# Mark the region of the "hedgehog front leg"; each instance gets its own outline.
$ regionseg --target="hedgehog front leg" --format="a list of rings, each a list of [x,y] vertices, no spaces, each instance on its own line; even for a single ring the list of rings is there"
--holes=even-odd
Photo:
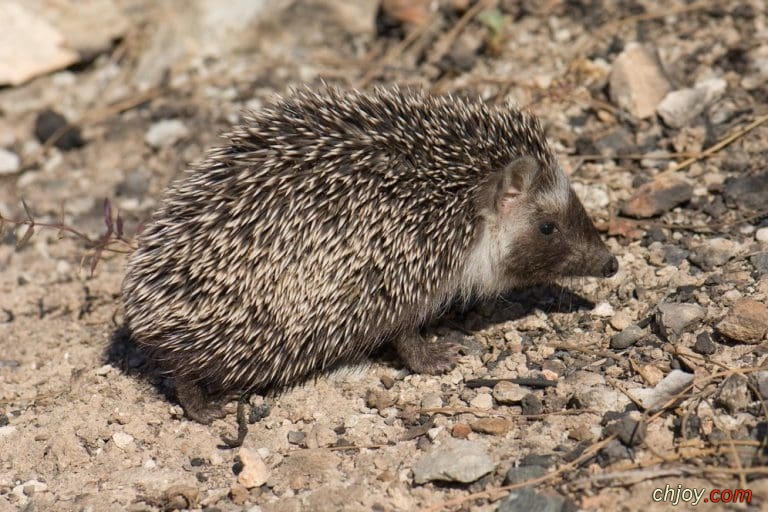
[[[441,342],[431,343],[424,339],[419,333],[413,335],[401,337],[394,344],[399,356],[409,369],[415,373],[438,374],[447,372],[454,368],[461,352],[464,347],[458,344]]]
[[[224,405],[223,401],[218,401],[212,400],[202,387],[195,383],[184,379],[175,378],[174,382],[176,393],[176,398],[189,418],[202,424],[208,425],[215,419],[219,419],[225,417]]]

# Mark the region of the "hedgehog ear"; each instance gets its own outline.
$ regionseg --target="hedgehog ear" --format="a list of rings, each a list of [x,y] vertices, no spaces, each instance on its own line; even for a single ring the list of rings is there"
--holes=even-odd
[[[485,191],[486,207],[490,206],[492,211],[504,214],[510,212],[514,207],[516,198],[528,189],[540,170],[540,164],[536,159],[530,156],[521,156],[511,162],[497,173],[488,185]]]

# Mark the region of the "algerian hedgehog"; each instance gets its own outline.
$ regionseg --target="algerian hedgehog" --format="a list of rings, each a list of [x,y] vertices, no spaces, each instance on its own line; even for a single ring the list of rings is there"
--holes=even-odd
[[[391,343],[411,371],[436,374],[454,367],[457,346],[426,342],[419,334],[420,327],[457,299],[493,297],[512,288],[552,280],[560,276],[613,276],[618,262],[606,248],[560,168],[536,118],[511,107],[490,106],[481,101],[391,88],[357,93],[328,87],[316,92],[304,89],[250,114],[204,160],[168,190],[159,207],[139,237],[139,249],[131,256],[122,290],[127,326],[150,360],[173,379],[178,398],[190,418],[207,424],[221,413],[217,400],[287,387],[340,364],[360,360],[385,343]]]

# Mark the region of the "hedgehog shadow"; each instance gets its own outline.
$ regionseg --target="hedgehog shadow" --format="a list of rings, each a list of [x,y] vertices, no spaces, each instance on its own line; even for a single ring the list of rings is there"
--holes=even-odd
[[[421,331],[422,335],[436,334],[438,338],[453,336],[444,334],[446,330],[460,333],[470,336],[496,325],[521,319],[539,310],[549,313],[569,313],[592,310],[596,304],[585,297],[574,292],[568,288],[557,284],[543,284],[525,288],[517,289],[506,293],[494,300],[482,299],[473,299],[467,302],[456,302],[444,313],[425,325]],[[390,343],[373,352],[372,359],[382,359],[394,366],[403,366]]]
[[[175,402],[175,395],[170,381],[142,350],[140,346],[133,341],[130,329],[124,324],[114,329],[110,336],[109,341],[103,353],[103,360],[126,375],[138,378],[143,381],[152,385],[156,392],[170,401]]]
[[[423,327],[422,334],[445,332],[445,328],[451,331],[457,331],[470,336],[477,332],[499,324],[523,318],[538,310],[549,312],[571,312],[589,310],[594,307],[594,303],[569,289],[556,284],[548,284],[512,291],[492,301],[482,300],[471,300],[466,303],[457,303],[448,308],[446,312]],[[175,395],[171,381],[151,360],[138,344],[133,341],[131,333],[127,326],[123,325],[114,329],[103,355],[104,361],[127,375],[136,377],[152,385],[155,391],[170,401],[175,402]],[[362,365],[378,362],[399,368],[403,366],[390,342],[372,353]],[[360,362],[342,362],[322,373],[309,376],[303,381],[296,384],[300,386],[327,374],[359,366]],[[277,394],[285,390],[274,390]]]

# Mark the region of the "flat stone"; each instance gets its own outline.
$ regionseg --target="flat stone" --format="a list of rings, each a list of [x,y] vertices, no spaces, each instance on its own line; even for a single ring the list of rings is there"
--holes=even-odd
[[[506,434],[510,430],[511,426],[510,422],[503,418],[480,418],[470,423],[470,426],[473,431],[485,434],[501,436]]]
[[[724,336],[734,341],[750,344],[757,344],[765,340],[768,335],[768,308],[762,303],[752,299],[745,298],[738,301],[733,305],[725,317],[717,325],[717,330]]]
[[[693,196],[693,187],[682,179],[671,177],[662,177],[641,186],[621,208],[621,213],[634,218],[647,218],[659,215],[668,211],[680,204],[690,201]]]
[[[482,444],[475,442],[448,438],[431,452],[425,455],[413,465],[414,483],[421,484],[435,480],[453,482],[470,483],[495,470],[495,465],[486,452]]]
[[[687,331],[692,330],[705,315],[706,311],[700,305],[685,303],[663,303],[658,306],[656,318],[663,335],[668,339],[672,339]]]
[[[670,90],[670,85],[666,78],[655,51],[636,44],[628,44],[622,53],[614,61],[609,78],[609,92],[612,102],[621,108],[631,113],[634,117],[642,119],[650,117],[655,114],[657,106]]]
[[[269,469],[259,453],[253,450],[241,447],[238,453],[239,458],[243,466],[242,470],[238,475],[238,483],[248,489],[260,486],[267,482],[270,475]]]
[[[657,108],[657,112],[667,126],[674,128],[680,128],[686,125],[692,119],[698,115],[709,105],[721,97],[726,90],[727,84],[723,78],[711,78],[698,83],[692,88],[687,88],[669,92],[659,104]]]

